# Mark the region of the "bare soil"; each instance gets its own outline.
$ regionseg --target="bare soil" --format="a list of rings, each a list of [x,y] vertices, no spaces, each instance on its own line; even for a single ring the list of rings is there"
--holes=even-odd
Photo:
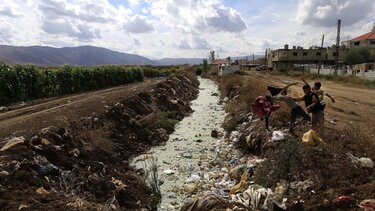
[[[89,92],[57,98],[44,99],[25,104],[18,105],[10,107],[9,111],[4,113],[0,113],[0,138],[4,138],[12,135],[16,136],[25,135],[30,135],[34,133],[38,130],[50,126],[58,126],[65,127],[70,120],[79,118],[95,116],[102,113],[106,110],[106,106],[111,106],[122,99],[126,96],[143,91],[156,84],[162,81],[162,79],[145,79],[145,81],[106,89],[97,91]]]
[[[336,83],[331,81],[317,80],[307,80],[312,86],[314,82],[319,81],[322,83],[322,88],[334,98],[336,102],[332,103],[328,97],[324,97],[327,103],[325,117],[326,121],[336,120],[339,127],[343,127],[349,124],[355,124],[366,130],[373,131],[375,130],[375,124],[372,123],[375,116],[374,107],[375,109],[375,89],[353,87],[349,84]],[[292,96],[298,97],[299,96],[303,96],[302,86],[303,82],[298,78],[286,76],[277,76],[261,73],[253,73],[257,77],[261,79],[266,83],[271,84],[275,84],[280,86],[284,86],[288,83],[295,82],[299,82],[299,84],[295,86],[291,86]],[[373,139],[375,142],[375,137],[373,133]]]

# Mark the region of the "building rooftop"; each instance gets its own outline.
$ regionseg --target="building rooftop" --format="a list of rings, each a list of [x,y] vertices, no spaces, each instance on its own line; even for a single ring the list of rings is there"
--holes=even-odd
[[[357,37],[352,39],[351,41],[360,41],[367,40],[371,40],[375,39],[375,22],[372,30],[372,31],[363,35]]]
[[[351,40],[352,41],[360,41],[367,40],[371,40],[375,39],[375,31],[373,31],[368,33],[367,33],[363,35],[357,37]]]
[[[223,59],[218,59],[214,61],[210,64],[216,65],[225,64],[229,63],[225,60]]]

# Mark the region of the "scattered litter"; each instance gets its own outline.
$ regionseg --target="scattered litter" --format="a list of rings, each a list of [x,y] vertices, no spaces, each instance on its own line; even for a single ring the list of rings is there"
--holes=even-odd
[[[191,193],[195,191],[196,189],[196,184],[192,183],[193,184],[184,184],[183,187],[183,191],[187,193]]]
[[[9,172],[8,172],[4,170],[0,172],[0,176],[9,176]]]
[[[354,201],[354,198],[350,196],[341,196],[339,197],[338,197],[337,201],[340,203],[344,204],[348,204]]]
[[[279,141],[284,140],[284,133],[281,131],[273,131],[272,136],[272,141]]]
[[[297,181],[290,183],[290,188],[300,193],[302,192],[306,192],[308,189],[312,187],[314,183],[310,180],[308,179],[304,181]]]
[[[353,164],[358,165],[364,168],[373,168],[374,166],[374,162],[369,158],[362,157],[360,158],[356,157],[350,153],[347,153],[348,156],[351,160]]]
[[[0,107],[0,112],[5,112],[9,110],[7,107]]]
[[[284,193],[285,193],[287,189],[287,185],[285,181],[277,183],[277,185],[274,192],[279,195],[284,195]]]
[[[241,177],[241,176],[246,169],[246,165],[244,164],[240,165],[239,165],[233,168],[229,171],[229,176],[234,179],[240,179]]]
[[[162,162],[164,163],[162,164],[171,165],[173,164],[167,161],[163,160]]]
[[[175,174],[175,171],[170,169],[167,169],[162,172],[167,175],[171,175]]]
[[[19,204],[18,210],[21,210],[29,208],[29,206],[27,205],[21,204],[20,206]]]
[[[321,143],[324,143],[322,139],[319,137],[318,137],[317,133],[313,130],[312,129],[310,130],[303,135],[302,140],[302,144],[303,142],[306,146],[310,146],[311,147],[317,145]]]
[[[36,192],[37,194],[42,195],[46,195],[50,193],[42,187],[41,187],[37,189]]]
[[[112,183],[116,186],[116,190],[119,191],[125,190],[126,186],[127,187],[123,182],[112,177],[111,179],[111,183]]]
[[[24,143],[25,139],[22,135],[21,137],[15,137],[7,141],[7,142],[0,150],[0,151],[4,151],[14,146],[19,144]]]
[[[209,194],[205,196],[204,196],[201,198],[199,198],[186,205],[181,208],[181,211],[185,211],[210,210],[215,210],[220,209],[226,204],[226,200],[223,198],[215,194]]]
[[[186,179],[186,183],[193,183],[199,181],[201,178],[199,175],[193,174],[188,178]]]
[[[243,192],[248,186],[249,182],[249,176],[247,172],[244,172],[241,177],[241,178],[240,182],[231,189],[229,194],[235,194],[239,192]]]
[[[328,122],[334,125],[338,125],[337,124],[338,121],[334,119],[332,120],[331,120]]]
[[[38,175],[42,176],[49,175],[59,175],[60,169],[56,166],[52,164],[49,164],[45,165],[40,165],[38,171]]]
[[[73,149],[73,150],[69,152],[72,153],[74,157],[78,157],[80,153],[80,151],[76,148],[77,149]]]
[[[359,207],[364,210],[367,211],[371,211],[375,210],[375,199],[368,199],[361,201]]]

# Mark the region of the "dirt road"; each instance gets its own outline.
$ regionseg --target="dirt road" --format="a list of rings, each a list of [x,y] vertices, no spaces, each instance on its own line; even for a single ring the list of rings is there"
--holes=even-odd
[[[330,81],[325,81],[321,80],[322,88],[334,98],[336,102],[332,103],[328,97],[324,97],[327,103],[325,116],[326,124],[327,126],[340,127],[344,127],[349,124],[354,124],[359,126],[373,137],[375,141],[375,137],[372,133],[375,128],[375,124],[373,120],[375,119],[375,114],[374,110],[375,106],[375,90],[371,89],[352,87],[349,85],[341,84]],[[266,81],[270,84],[275,84],[280,86],[284,86],[288,83],[295,82],[299,82],[299,84],[290,88],[292,96],[298,97],[303,95],[302,87],[303,83],[299,78],[285,76],[264,74],[264,73],[255,72],[254,74],[259,78]],[[311,85],[317,80],[307,80]]]
[[[12,135],[30,135],[38,130],[52,125],[59,126],[65,125],[71,120],[93,116],[104,112],[106,106],[111,106],[129,94],[141,91],[151,87],[161,81],[163,79],[146,79],[145,81],[111,88],[102,90],[84,93],[58,98],[53,98],[36,102],[26,105],[17,107],[10,111],[0,114],[0,139]]]

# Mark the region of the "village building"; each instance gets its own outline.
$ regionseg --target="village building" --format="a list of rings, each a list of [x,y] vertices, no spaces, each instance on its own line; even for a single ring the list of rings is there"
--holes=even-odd
[[[223,65],[229,64],[228,63],[228,61],[223,59],[217,59],[213,61],[212,62],[210,65],[210,73],[216,75],[218,75],[220,66]]]
[[[298,47],[294,46],[290,49],[288,45],[285,45],[283,49],[272,50],[268,55],[268,67],[277,70],[285,70],[292,69],[296,65],[318,64],[320,63],[326,65],[334,65],[335,63],[336,51],[335,47],[321,48],[317,47],[313,48],[305,49],[299,46]],[[349,49],[344,46],[340,46],[339,51],[339,62],[343,63],[348,53]]]
[[[322,48],[318,47],[312,47],[308,49],[303,48],[298,46],[294,46],[290,49],[288,45],[286,44],[283,49],[272,50],[268,56],[268,67],[277,70],[287,70],[292,69],[297,65],[308,65],[312,64],[321,65],[335,65],[336,50],[336,46]],[[375,62],[375,23],[372,30],[372,31],[347,41],[342,42],[342,44],[339,48],[339,64],[344,64],[350,49],[363,46],[370,49],[371,56],[371,60]],[[364,71],[371,70],[375,70],[374,63],[367,63],[365,64],[357,65],[360,70]]]

